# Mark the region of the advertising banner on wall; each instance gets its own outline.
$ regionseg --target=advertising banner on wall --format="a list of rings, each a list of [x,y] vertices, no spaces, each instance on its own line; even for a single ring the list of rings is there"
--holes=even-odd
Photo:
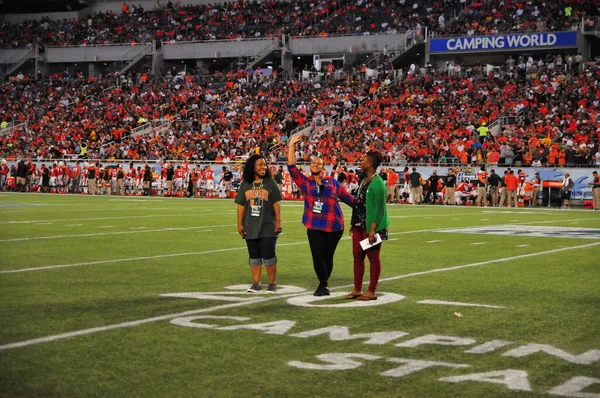
[[[569,32],[547,32],[497,35],[483,36],[472,36],[430,39],[430,53],[448,53],[469,52],[492,51],[507,51],[519,49],[531,49],[561,47],[577,47],[577,31],[571,31]]]

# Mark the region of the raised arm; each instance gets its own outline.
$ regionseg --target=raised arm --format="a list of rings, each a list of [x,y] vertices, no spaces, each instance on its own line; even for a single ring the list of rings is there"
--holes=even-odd
[[[295,148],[296,143],[300,141],[303,137],[299,134],[296,134],[290,138],[288,153],[288,165],[293,165],[296,163]]]

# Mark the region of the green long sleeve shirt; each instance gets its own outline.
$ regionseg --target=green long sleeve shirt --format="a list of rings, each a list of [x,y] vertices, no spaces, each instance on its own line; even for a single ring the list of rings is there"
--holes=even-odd
[[[387,214],[386,201],[386,187],[382,178],[378,175],[376,175],[368,186],[366,198],[366,227],[367,234],[370,230],[372,223],[376,223],[377,225],[376,231],[380,231],[388,227],[389,223],[389,219]]]

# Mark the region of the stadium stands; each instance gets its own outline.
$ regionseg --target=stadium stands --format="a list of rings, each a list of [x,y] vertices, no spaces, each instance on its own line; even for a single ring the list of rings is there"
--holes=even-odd
[[[0,158],[56,159],[82,157],[93,159],[153,160],[159,159],[229,161],[258,149],[270,155],[272,161],[285,160],[284,142],[295,127],[315,123],[310,141],[300,149],[299,158],[321,155],[328,164],[355,162],[367,145],[384,151],[389,164],[490,164],[490,156],[502,164],[585,165],[600,163],[598,148],[598,62],[583,64],[582,57],[556,53],[508,59],[505,65],[477,65],[467,68],[448,63],[446,67],[412,65],[404,71],[392,70],[390,63],[381,62],[375,75],[367,75],[363,67],[325,75],[318,81],[276,73],[264,76],[241,70],[209,76],[173,71],[161,76],[137,72],[96,77],[63,73],[39,79],[19,74],[0,90],[0,117],[5,123],[20,124],[0,135]],[[0,31],[0,46],[16,47],[31,43],[46,45],[88,44],[158,40],[175,41],[290,35],[368,34],[404,30],[419,24],[441,33],[490,33],[506,31],[573,29],[584,17],[596,13],[600,1],[522,2],[405,1],[391,2],[348,1],[341,4],[326,2],[241,2],[178,7],[172,4],[150,10],[133,6],[125,13],[98,13],[83,21],[31,21],[16,25],[5,23]],[[480,143],[476,130],[485,121],[494,133]],[[149,127],[162,123],[159,131]]]

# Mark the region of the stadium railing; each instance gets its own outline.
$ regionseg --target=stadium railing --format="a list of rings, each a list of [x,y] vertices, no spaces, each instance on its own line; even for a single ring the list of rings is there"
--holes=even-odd
[[[26,127],[27,123],[23,122],[24,123],[17,123],[13,121],[9,123],[7,127],[1,130],[0,131],[0,137],[5,136],[10,134],[14,131],[17,130],[24,130]]]

